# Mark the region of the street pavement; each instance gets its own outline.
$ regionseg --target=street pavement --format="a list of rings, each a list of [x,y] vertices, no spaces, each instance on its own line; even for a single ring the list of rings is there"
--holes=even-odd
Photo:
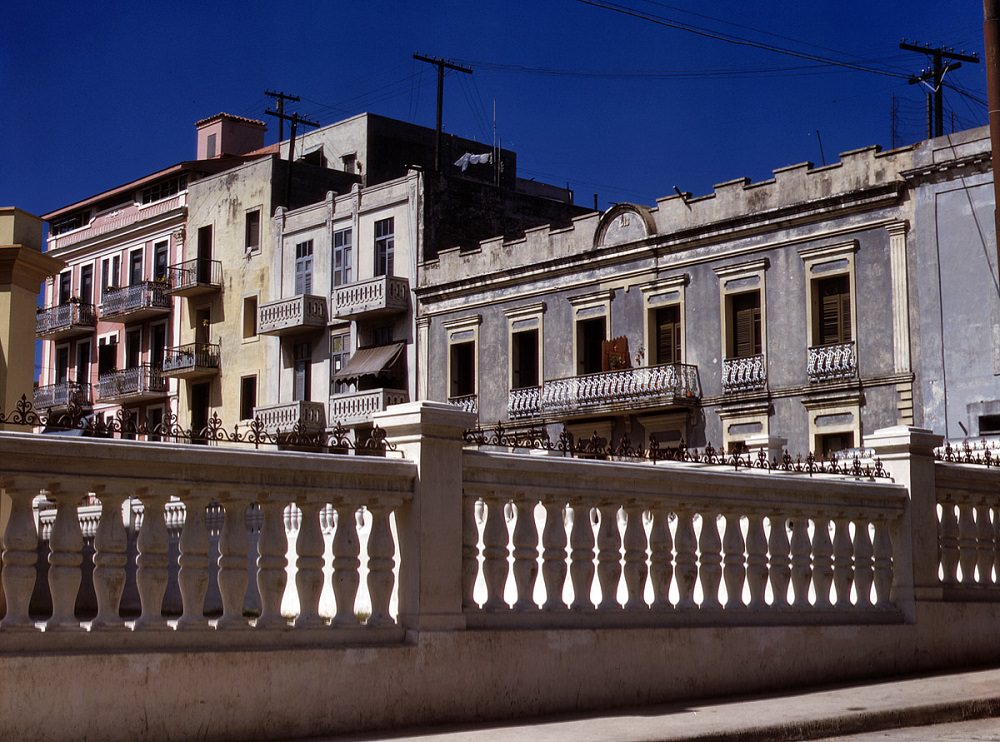
[[[764,697],[737,698],[614,711],[592,715],[551,717],[472,725],[398,730],[386,733],[314,738],[310,742],[365,742],[390,739],[399,742],[499,742],[509,740],[547,742],[679,742],[736,741],[847,740],[985,740],[1000,742],[1000,705],[1000,668],[906,678],[847,686],[828,687]]]

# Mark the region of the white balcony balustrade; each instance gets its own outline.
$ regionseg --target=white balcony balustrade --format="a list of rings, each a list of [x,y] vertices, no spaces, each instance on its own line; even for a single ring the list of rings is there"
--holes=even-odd
[[[739,358],[727,358],[723,360],[722,377],[722,387],[724,392],[732,393],[761,390],[766,388],[767,384],[766,358],[762,353],[757,355]]]
[[[349,426],[361,423],[370,422],[374,413],[385,411],[388,406],[408,402],[408,394],[406,390],[381,388],[331,396],[329,402],[329,422],[330,426],[338,424]]]
[[[812,347],[808,348],[807,363],[807,374],[811,382],[819,382],[831,380],[842,380],[855,378],[858,370],[856,344],[853,340],[849,342]]]
[[[333,316],[340,319],[357,319],[405,312],[409,305],[409,284],[406,278],[387,276],[378,276],[366,280],[335,287],[333,293]]]
[[[328,300],[321,296],[304,294],[261,304],[258,310],[258,330],[260,334],[281,336],[308,333],[325,328],[328,322]]]
[[[325,430],[327,422],[325,407],[322,402],[302,401],[290,402],[254,407],[254,417],[259,419],[265,430],[270,435],[279,435],[295,431],[305,433],[317,433]]]
[[[466,412],[478,414],[478,395],[474,394],[462,395],[449,397],[448,403]]]

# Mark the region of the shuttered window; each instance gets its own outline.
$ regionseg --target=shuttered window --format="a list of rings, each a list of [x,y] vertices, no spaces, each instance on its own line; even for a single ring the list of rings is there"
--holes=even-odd
[[[733,337],[732,357],[741,358],[762,354],[762,345],[760,299],[759,291],[733,296],[731,302],[731,317]]]
[[[294,293],[297,295],[304,294],[311,294],[312,290],[313,243],[312,239],[308,241],[296,244],[295,283]]]
[[[846,343],[852,340],[851,329],[850,280],[846,274],[820,280],[816,284],[818,295],[818,345]]]
[[[680,314],[678,306],[658,308],[655,316],[657,332],[656,339],[657,345],[656,364],[681,363],[681,335]]]

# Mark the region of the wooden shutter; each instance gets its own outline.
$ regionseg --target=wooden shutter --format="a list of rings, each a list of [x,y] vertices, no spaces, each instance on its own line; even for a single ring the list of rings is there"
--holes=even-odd
[[[734,297],[732,301],[733,345],[734,358],[743,358],[760,354],[762,350],[760,320],[760,296],[758,291]]]
[[[656,364],[677,363],[681,362],[681,329],[679,319],[679,310],[677,306],[658,309],[656,313],[657,329],[657,351]]]
[[[845,343],[851,341],[851,315],[849,279],[846,275],[823,280],[819,286],[820,300],[819,345]]]

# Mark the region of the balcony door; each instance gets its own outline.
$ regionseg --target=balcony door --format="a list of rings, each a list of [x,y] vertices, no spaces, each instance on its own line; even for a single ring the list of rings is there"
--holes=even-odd
[[[166,323],[161,323],[151,326],[150,358],[150,362],[153,368],[162,369],[166,345]]]
[[[577,321],[577,370],[578,375],[602,372],[602,345],[606,339],[606,321],[605,316]]]
[[[210,341],[211,319],[211,313],[209,308],[199,309],[195,312],[195,342],[198,344],[208,344]]]
[[[310,343],[299,343],[294,346],[293,357],[294,370],[293,383],[293,401],[306,401],[310,400],[311,376],[311,355],[312,349]]]
[[[762,337],[760,292],[755,291],[731,296],[730,313],[730,320],[732,331],[732,344],[729,354],[729,358],[748,358],[762,353]]]
[[[140,328],[126,331],[125,342],[125,353],[126,369],[132,369],[139,367],[141,356],[141,352],[142,332]]]
[[[117,336],[112,336],[109,338],[102,338],[99,340],[98,355],[98,372],[99,376],[117,369]]]
[[[313,252],[313,240],[308,241],[296,244],[295,281],[294,294],[299,295],[312,293]]]
[[[202,383],[192,384],[190,388],[190,405],[191,425],[193,433],[191,443],[207,444],[207,440],[199,434],[207,427],[209,417],[210,383]]]
[[[168,243],[164,241],[156,244],[154,250],[154,280],[161,281],[165,281],[167,277],[168,261]]]
[[[197,283],[210,283],[211,275],[211,263],[213,256],[213,229],[211,225],[199,227],[197,237]]]
[[[57,384],[63,384],[68,381],[69,361],[69,346],[63,346],[56,349],[55,369],[56,381]]]
[[[72,275],[72,271],[67,271],[59,274],[58,304],[62,306],[68,304],[72,295],[71,287]]]
[[[81,267],[80,272],[80,299],[83,304],[93,304],[93,265],[89,264]]]
[[[656,329],[656,364],[673,364],[681,362],[681,327],[679,306],[675,305],[667,307],[658,308],[655,315]]]
[[[89,383],[90,379],[91,349],[91,345],[90,341],[82,341],[77,343],[76,376],[76,383],[83,384]]]
[[[136,285],[142,282],[143,276],[142,270],[143,254],[141,249],[130,252],[129,262],[129,285]]]

